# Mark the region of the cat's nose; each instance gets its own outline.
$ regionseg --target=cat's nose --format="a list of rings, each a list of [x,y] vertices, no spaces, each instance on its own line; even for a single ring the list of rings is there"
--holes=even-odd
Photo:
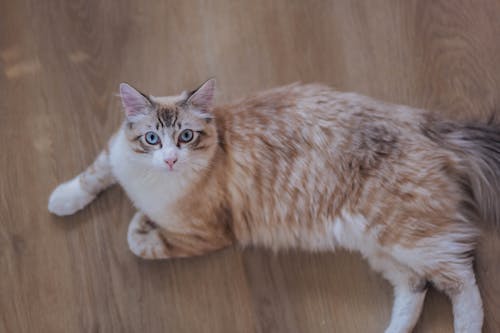
[[[174,164],[177,162],[177,158],[175,157],[171,157],[173,158],[168,158],[164,160],[166,164],[171,168],[169,169],[172,169]]]

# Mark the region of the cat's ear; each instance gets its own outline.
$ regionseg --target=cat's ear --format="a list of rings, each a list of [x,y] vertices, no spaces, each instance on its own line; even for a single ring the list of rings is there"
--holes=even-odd
[[[188,98],[187,103],[193,106],[200,111],[204,113],[209,113],[214,103],[215,85],[215,79],[211,78],[205,82],[198,88],[190,93]]]
[[[149,98],[131,86],[126,83],[120,83],[120,94],[122,103],[127,119],[132,120],[136,119],[142,115],[148,114],[151,109],[152,104]]]

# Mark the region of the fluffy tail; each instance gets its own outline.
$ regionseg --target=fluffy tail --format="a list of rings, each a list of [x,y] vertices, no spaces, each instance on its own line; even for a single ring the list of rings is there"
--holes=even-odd
[[[442,122],[433,125],[433,131],[440,140],[442,144],[456,152],[464,163],[462,171],[466,185],[470,188],[473,202],[481,219],[494,225],[500,229],[500,127],[493,125],[462,125],[455,123],[446,123]]]

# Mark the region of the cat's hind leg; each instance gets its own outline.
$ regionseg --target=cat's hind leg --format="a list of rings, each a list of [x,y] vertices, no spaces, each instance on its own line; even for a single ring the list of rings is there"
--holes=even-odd
[[[221,230],[214,227],[205,226],[198,228],[190,227],[186,225],[185,231],[181,233],[168,231],[152,221],[147,216],[140,212],[136,212],[129,225],[127,239],[130,250],[136,255],[144,259],[161,259],[187,257],[201,255],[226,247],[232,243],[231,238]]]
[[[390,323],[384,333],[408,333],[412,331],[421,313],[427,289],[427,285],[426,280],[416,274],[408,268],[398,263],[391,258],[383,254],[379,254],[369,258],[370,265],[376,270],[382,273],[385,278],[390,281],[394,288],[394,300]]]
[[[116,182],[111,170],[109,159],[109,150],[103,150],[92,164],[83,172],[76,177],[69,181],[59,185],[52,193],[49,199],[48,210],[53,213],[61,216],[70,215],[85,207],[88,204],[97,196],[97,194]]]
[[[424,281],[419,281],[416,286],[406,282],[402,282],[394,286],[394,303],[390,323],[385,332],[388,333],[411,332],[417,321],[421,313],[427,289]]]
[[[456,265],[450,264],[441,269],[432,280],[433,284],[439,289],[443,290],[451,298],[454,320],[454,331],[457,333],[480,333],[482,328],[484,314],[483,313],[482,301],[471,263]]]

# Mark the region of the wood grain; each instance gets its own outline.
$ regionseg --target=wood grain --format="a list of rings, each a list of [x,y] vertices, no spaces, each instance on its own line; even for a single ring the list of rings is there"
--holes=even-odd
[[[153,94],[167,94],[194,87],[212,75],[218,79],[219,103],[262,89],[299,80],[324,82],[343,90],[351,90],[393,102],[428,108],[454,119],[479,120],[489,118],[500,104],[500,3],[496,1],[347,1],[300,0],[208,1],[159,1],[153,2],[94,0],[65,1],[1,0],[0,11],[0,332],[382,332],[390,317],[392,290],[356,253],[311,254],[294,251],[275,255],[263,249],[231,249],[201,258],[148,263],[135,258],[126,247],[125,233],[134,208],[118,187],[107,192],[83,212],[68,218],[56,218],[46,211],[48,195],[58,183],[71,177],[88,165],[120,122],[119,102],[115,96],[119,82],[126,81]],[[500,237],[495,232],[485,232],[478,251],[477,270],[486,310],[485,332],[500,332]],[[451,305],[442,294],[430,292],[416,332],[452,332]]]

